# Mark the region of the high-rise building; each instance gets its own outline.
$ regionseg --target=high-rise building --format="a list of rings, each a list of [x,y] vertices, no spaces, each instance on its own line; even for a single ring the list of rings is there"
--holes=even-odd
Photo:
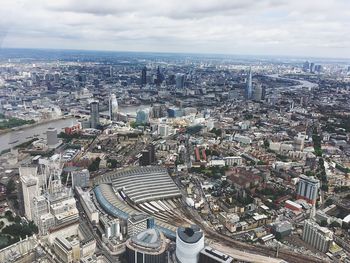
[[[252,99],[252,92],[253,94],[252,85],[252,72],[250,67],[247,79],[245,94],[246,99],[248,100]]]
[[[204,234],[202,230],[196,225],[191,225],[193,226],[184,228],[179,226],[176,232],[176,257],[179,263],[198,263],[200,251],[204,248]]]
[[[183,74],[178,73],[178,75],[177,73],[175,78],[176,84],[176,89],[183,89],[185,85],[185,75]]]
[[[330,246],[333,240],[333,233],[327,228],[319,226],[317,223],[311,220],[305,220],[304,224],[303,231],[302,239],[316,249],[321,251],[325,253],[328,252]]]
[[[57,129],[55,128],[48,128],[46,132],[47,138],[47,144],[49,148],[53,148],[58,145],[59,142],[57,133]]]
[[[315,69],[315,63],[311,62],[310,65],[310,73],[314,73]]]
[[[79,187],[84,188],[89,186],[89,184],[90,174],[88,169],[82,169],[84,170],[80,170],[72,171],[71,174],[72,184],[72,188]]]
[[[169,136],[169,125],[165,124],[159,124],[158,129],[158,133],[161,137],[165,137]]]
[[[142,166],[147,166],[152,164],[155,163],[156,159],[155,154],[155,145],[151,143],[151,144],[148,145],[145,150],[144,150],[140,153],[142,154],[140,160],[139,159],[139,164]]]
[[[110,120],[117,120],[118,112],[119,108],[118,106],[118,102],[115,94],[111,94],[110,98],[109,99],[109,112]]]
[[[320,186],[320,181],[317,179],[313,177],[309,177],[305,175],[301,175],[300,178],[297,188],[297,199],[302,199],[313,205],[316,204],[316,201],[318,197],[318,190]]]
[[[23,199],[25,216],[29,220],[33,220],[34,218],[33,214],[34,206],[33,199],[38,196],[38,180],[36,176],[31,174],[22,174],[21,176],[21,168],[20,170],[20,176],[22,184]]]
[[[261,85],[259,85],[255,87],[253,94],[253,100],[257,101],[261,101],[263,96],[263,89]]]
[[[127,225],[127,232],[130,237],[132,237],[146,230],[147,228],[149,216],[145,214],[136,214],[138,215],[133,215],[128,218]]]
[[[155,84],[159,86],[163,82],[164,78],[163,75],[160,70],[159,65],[157,68],[157,72],[155,82]]]
[[[304,72],[308,72],[310,68],[310,63],[307,61],[305,61],[303,65],[303,70]]]
[[[149,122],[149,110],[147,109],[141,109],[137,111],[136,118],[136,123],[139,124],[145,124]]]
[[[142,68],[141,77],[141,86],[145,86],[147,83],[147,68],[145,67]]]
[[[94,101],[90,103],[90,124],[91,128],[92,128],[96,129],[100,123],[99,120],[99,103],[96,101]]]

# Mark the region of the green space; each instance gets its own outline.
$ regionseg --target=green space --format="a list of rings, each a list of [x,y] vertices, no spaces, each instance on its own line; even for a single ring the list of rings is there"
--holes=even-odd
[[[22,238],[23,239],[27,237],[31,236],[35,233],[38,233],[38,229],[36,225],[35,225],[33,221],[28,222],[22,222],[20,217],[18,216],[13,216],[13,215],[11,211],[6,211],[4,217],[1,218],[6,218],[6,220],[12,224],[5,226],[4,222],[3,222],[0,217],[0,224],[1,228],[0,235],[0,249],[4,248],[17,242]]]
[[[0,130],[8,129],[12,128],[17,127],[28,124],[33,124],[36,122],[33,120],[26,120],[15,118],[10,117],[10,118],[5,117],[3,114],[0,114],[0,119],[2,119],[2,121],[0,121]]]
[[[228,166],[221,167],[217,166],[207,167],[202,166],[200,167],[192,167],[190,171],[191,172],[196,173],[203,174],[208,177],[210,177],[214,179],[220,179],[225,173],[229,168]]]
[[[89,166],[88,168],[89,172],[91,172],[98,171],[99,169],[100,164],[101,160],[98,156]]]

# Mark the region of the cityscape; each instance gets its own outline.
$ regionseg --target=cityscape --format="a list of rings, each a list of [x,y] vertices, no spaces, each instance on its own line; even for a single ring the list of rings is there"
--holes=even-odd
[[[343,24],[346,4],[339,0],[334,4],[322,0],[312,13],[325,15],[310,18],[313,32],[304,36],[304,27],[300,25],[301,38],[293,37],[294,30],[283,28],[310,6],[300,4],[299,11],[292,12],[294,4],[264,0],[254,6],[239,0],[219,3],[209,0],[202,3],[190,0],[177,10],[173,4],[145,0],[137,6],[121,1],[119,8],[109,1],[99,4],[94,0],[45,4],[38,0],[37,6],[5,0],[2,16],[12,24],[13,32],[0,24],[0,263],[251,263],[350,262],[350,64],[347,35],[340,43],[328,42],[322,38],[331,31],[337,33],[338,27],[329,20],[330,28],[321,31],[313,22],[328,18]],[[240,25],[223,25],[237,14],[237,23],[245,24],[247,16],[254,13],[264,29],[264,38],[275,26],[277,31],[261,50],[256,21],[246,24],[244,30],[248,34],[232,42]],[[107,27],[100,19],[108,21],[108,31],[120,41],[110,49],[111,40],[99,26]],[[122,24],[119,31],[111,26],[113,19],[131,19],[128,25]],[[23,14],[26,8],[37,11],[16,21],[10,16]],[[45,16],[47,24],[35,24],[37,32],[30,24]],[[284,29],[290,33],[290,45],[282,40]],[[71,25],[78,26],[82,32],[70,31]],[[313,49],[308,46],[312,38],[317,39]],[[242,16],[236,10],[247,10],[246,16]],[[7,14],[11,5],[17,12]],[[184,34],[179,37],[176,32],[180,27]],[[184,28],[182,23],[189,23],[192,27]],[[339,13],[338,19],[332,12],[337,9]],[[85,15],[96,24],[85,21]],[[282,16],[289,9],[288,18]],[[53,14],[62,14],[61,20]],[[89,46],[98,39],[96,46]]]

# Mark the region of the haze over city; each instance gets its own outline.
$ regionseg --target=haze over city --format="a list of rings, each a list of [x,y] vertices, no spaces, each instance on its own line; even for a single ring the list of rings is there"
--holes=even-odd
[[[160,0],[122,1],[74,0],[46,1],[39,0],[2,0],[0,12],[0,42],[2,47],[69,49],[168,52],[203,53],[247,55],[264,55],[350,58],[350,3],[346,0],[293,1],[287,0],[212,0],[164,1]]]

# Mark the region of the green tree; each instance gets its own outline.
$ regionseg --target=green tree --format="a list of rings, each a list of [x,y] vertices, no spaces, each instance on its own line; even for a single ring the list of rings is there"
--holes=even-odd
[[[320,226],[325,227],[328,225],[327,220],[323,220],[320,222]]]
[[[6,194],[9,195],[16,189],[16,185],[14,180],[11,178],[8,182],[6,186]]]
[[[333,221],[330,225],[330,227],[334,227],[334,228],[342,226],[336,221]]]

